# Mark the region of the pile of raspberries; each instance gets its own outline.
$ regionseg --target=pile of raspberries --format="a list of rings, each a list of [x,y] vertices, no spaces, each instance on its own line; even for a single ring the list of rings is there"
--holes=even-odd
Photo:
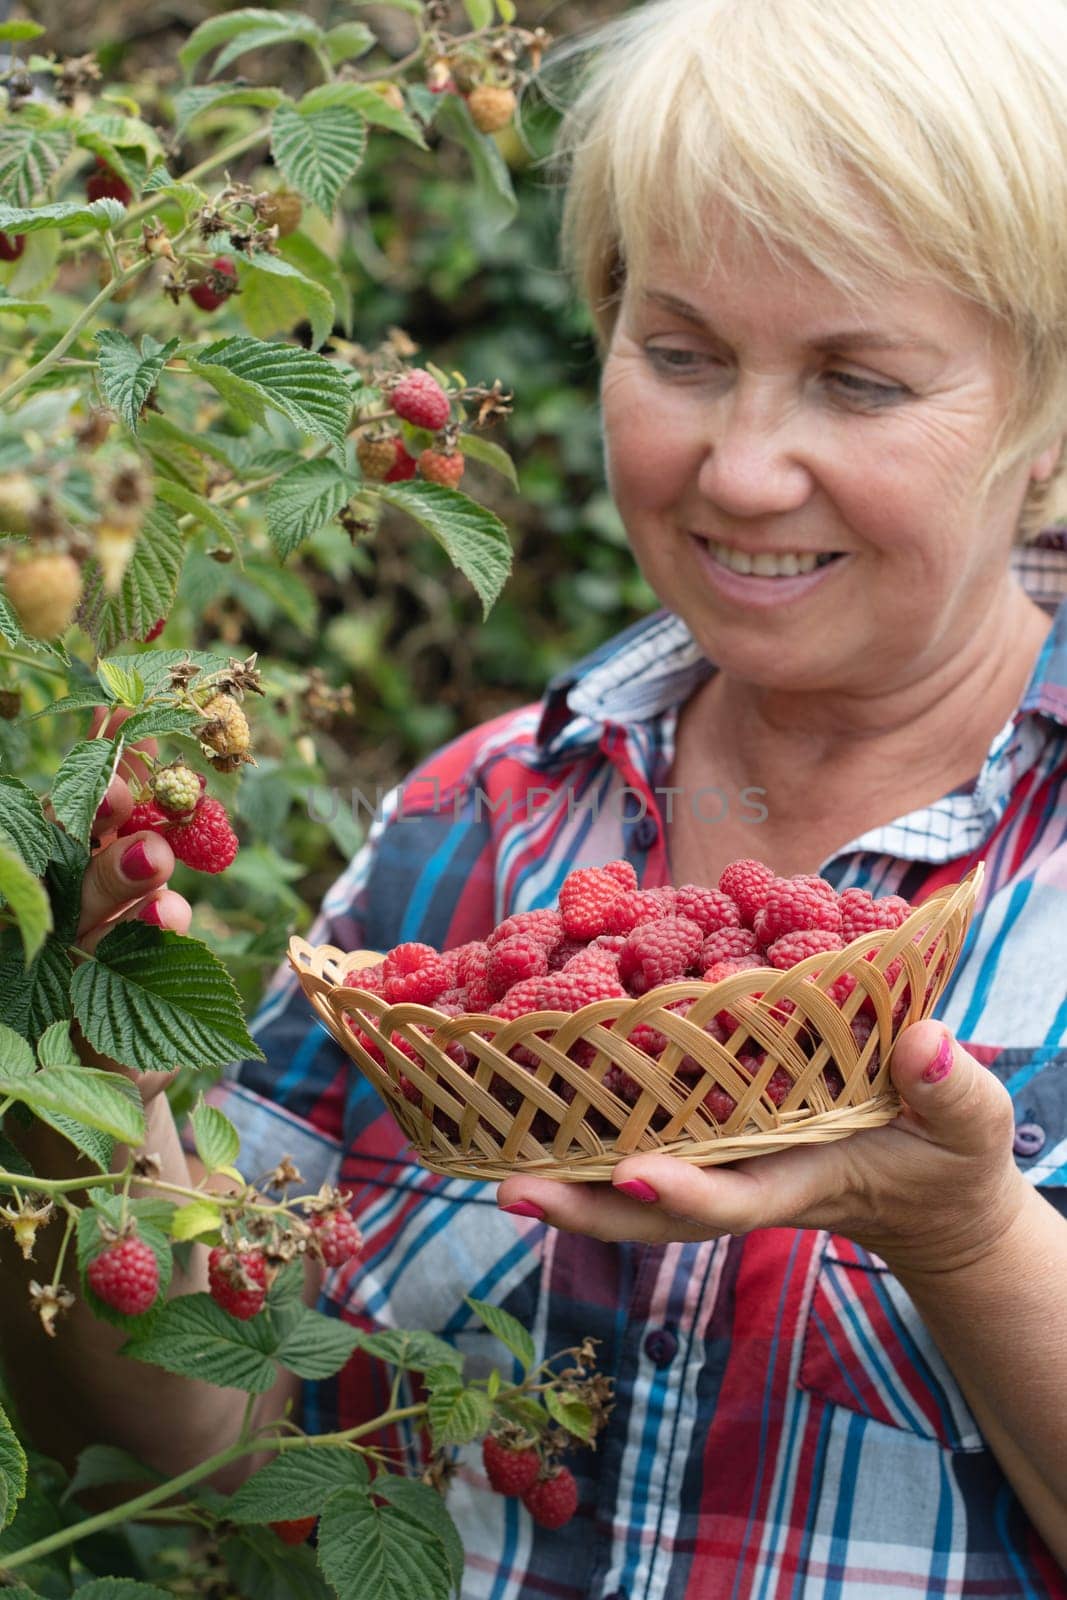
[[[693,979],[712,982],[747,969],[771,967],[785,970],[811,955],[841,950],[859,934],[898,928],[914,907],[897,895],[877,898],[857,887],[838,894],[826,880],[809,874],[782,878],[756,859],[741,859],[725,867],[715,888],[695,885],[638,889],[635,869],[625,860],[570,872],[561,886],[558,908],[527,911],[508,916],[485,938],[442,953],[423,943],[400,943],[375,965],[351,972],[345,983],[380,996],[389,1003],[418,1002],[450,1017],[478,1013],[510,1020],[542,1010],[571,1012],[600,999],[642,996],[658,986]],[[636,1104],[642,1087],[615,1063],[605,1073],[603,1083],[628,1105]],[[670,1042],[650,1024],[640,1024],[628,1034],[629,1041],[657,1060]],[[729,1118],[737,1102],[717,1084],[706,1093],[702,1107],[719,1125]],[[742,1071],[755,1074],[767,1054],[750,1036],[731,1051]],[[866,996],[850,1025],[860,1050],[875,1026],[873,1003]],[[738,1020],[724,1009],[705,1024],[705,1031],[724,1045],[739,1028]],[[779,1066],[763,1092],[777,1107],[792,1087],[792,1076]],[[489,1089],[509,1110],[519,1109],[520,1092],[497,1074]],[[686,1054],[674,1069],[684,1088],[705,1076],[702,1064]],[[855,987],[856,979],[846,972],[826,992],[840,1006]],[[385,1064],[380,1047],[349,1017],[358,1040],[377,1062]],[[448,1053],[472,1074],[479,1062],[456,1040]],[[556,1129],[545,1112],[539,1111],[531,1129],[535,1136],[552,1138]],[[533,1072],[540,1063],[535,1054],[518,1044],[510,1057]],[[580,1040],[570,1052],[579,1065],[590,1066],[597,1052]],[[823,1078],[835,1099],[845,1086],[837,1069],[829,1065]],[[399,1088],[415,1104],[424,1098],[416,1086],[402,1075]],[[796,1035],[801,1050],[813,1050],[819,1041],[805,1028]],[[901,1019],[910,999],[907,987],[894,1005],[894,1023]],[[566,1101],[573,1099],[574,1087],[558,1079],[552,1084]],[[416,1051],[397,1033],[391,1042],[412,1060]],[[884,974],[891,988],[902,969],[898,958]],[[684,998],[668,1007],[684,1016],[694,1001]],[[456,1127],[436,1109],[434,1122],[452,1132]],[[876,1045],[867,1067],[872,1079],[880,1062]],[[775,1009],[784,1019],[795,1007],[785,999]]]

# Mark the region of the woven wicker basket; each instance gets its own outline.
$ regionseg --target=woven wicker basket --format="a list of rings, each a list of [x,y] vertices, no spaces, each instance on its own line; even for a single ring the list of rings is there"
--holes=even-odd
[[[523,1170],[565,1181],[608,1180],[617,1160],[639,1151],[661,1150],[702,1166],[732,1161],[803,1143],[832,1140],[892,1120],[900,1105],[887,1073],[892,1047],[902,1028],[931,1014],[962,951],[983,874],[980,863],[964,881],[933,894],[896,929],[861,935],[842,951],[810,957],[786,971],[751,968],[711,984],[691,979],[661,986],[638,999],[607,999],[570,1013],[542,1011],[509,1022],[484,1014],[450,1018],[422,1004],[395,1004],[342,982],[348,972],[380,961],[378,952],[343,952],[293,937],[288,956],[322,1022],[385,1100],[425,1167],[440,1174],[496,1181]],[[639,1023],[651,1024],[670,1041],[657,1060],[627,1040]],[[724,1046],[704,1031],[704,1025],[726,1007],[739,1025]],[[631,1105],[602,1081],[615,1063],[640,1090]],[[749,1038],[768,1054],[753,1077],[738,1066],[737,1054]],[[724,1121],[718,1122],[704,1101],[716,1084],[737,1103]],[[875,1025],[861,1051],[848,1024],[865,1003]],[[856,978],[855,988],[841,1007],[823,991],[846,971]],[[779,1066],[793,1084],[777,1107],[764,1091]],[[684,1017],[665,1008],[684,998],[693,1002]],[[353,1026],[374,1043],[380,1062],[355,1037]],[[891,989],[884,974],[897,957],[902,964]],[[397,1033],[418,1056],[414,1061],[391,1041]],[[792,1015],[783,1015],[778,1002],[793,1001]]]

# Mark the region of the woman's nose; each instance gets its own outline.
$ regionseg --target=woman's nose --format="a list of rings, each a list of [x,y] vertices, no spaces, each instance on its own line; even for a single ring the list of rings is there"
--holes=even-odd
[[[745,377],[735,380],[729,391],[709,402],[705,452],[699,475],[699,488],[705,497],[723,510],[739,517],[793,510],[804,504],[812,492],[814,477],[810,458],[810,419],[805,416],[803,403],[760,377],[750,381]]]

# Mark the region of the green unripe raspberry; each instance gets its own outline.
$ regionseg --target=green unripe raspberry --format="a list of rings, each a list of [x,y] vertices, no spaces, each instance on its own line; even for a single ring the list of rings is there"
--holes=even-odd
[[[154,795],[158,804],[166,811],[181,814],[190,812],[196,807],[202,792],[199,776],[182,762],[164,769],[156,775],[153,786]]]

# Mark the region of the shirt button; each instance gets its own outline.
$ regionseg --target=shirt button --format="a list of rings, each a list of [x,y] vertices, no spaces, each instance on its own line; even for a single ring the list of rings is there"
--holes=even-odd
[[[1046,1143],[1046,1134],[1044,1129],[1036,1123],[1028,1122],[1017,1125],[1013,1143],[1014,1154],[1026,1158],[1034,1156],[1039,1153]]]
[[[675,1335],[667,1329],[656,1329],[648,1334],[644,1342],[644,1350],[654,1364],[661,1367],[669,1364],[677,1352],[678,1341]]]
[[[641,850],[649,850],[657,840],[659,835],[659,830],[657,822],[652,816],[646,815],[636,822],[633,829],[632,838],[634,845]]]

